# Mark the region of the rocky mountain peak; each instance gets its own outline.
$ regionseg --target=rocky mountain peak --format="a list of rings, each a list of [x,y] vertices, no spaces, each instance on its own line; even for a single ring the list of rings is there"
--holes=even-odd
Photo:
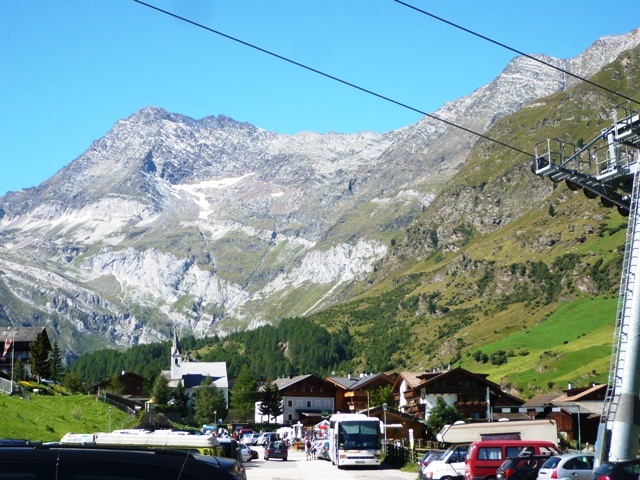
[[[372,273],[377,262],[387,254],[390,239],[406,230],[419,217],[445,183],[464,165],[477,138],[429,117],[395,132],[346,134],[305,132],[283,136],[222,115],[194,119],[149,105],[121,121],[70,164],[40,186],[0,197],[0,304],[8,316],[28,325],[46,323],[67,349],[82,350],[77,332],[93,336],[96,343],[124,345],[168,337],[171,323],[199,335],[248,328],[288,316],[304,315],[345,297],[348,286]],[[571,84],[564,75],[528,58],[515,58],[496,79],[468,96],[446,104],[433,115],[483,134],[498,120],[542,97],[564,90]],[[540,56],[545,61],[593,74],[640,38],[638,29],[623,38],[608,37],[597,42],[579,57],[567,61]]]

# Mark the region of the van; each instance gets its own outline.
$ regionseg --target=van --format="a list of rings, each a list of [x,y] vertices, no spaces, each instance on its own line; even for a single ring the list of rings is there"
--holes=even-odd
[[[558,455],[562,453],[553,442],[545,441],[510,440],[489,440],[473,442],[469,445],[466,457],[465,466],[465,480],[495,480],[497,471],[501,464],[508,458],[515,457],[521,455]]]
[[[457,444],[449,447],[438,460],[434,460],[422,469],[422,478],[429,480],[463,480],[465,471],[465,460],[469,444]]]
[[[235,460],[201,455],[192,451],[133,447],[114,447],[79,445],[46,444],[36,445],[0,445],[0,470],[2,478],[13,479],[81,479],[142,480],[152,478],[156,480],[195,479],[246,480],[246,475],[238,470],[238,465]]]

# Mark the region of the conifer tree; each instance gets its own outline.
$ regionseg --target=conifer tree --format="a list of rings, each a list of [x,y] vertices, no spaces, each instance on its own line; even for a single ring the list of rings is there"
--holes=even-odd
[[[258,399],[257,382],[255,378],[252,374],[250,368],[245,364],[242,368],[238,377],[235,382],[231,397],[232,411],[235,419],[244,422],[249,420],[253,420],[255,409],[255,404]]]
[[[30,346],[31,362],[31,369],[33,374],[37,377],[38,381],[45,377],[49,374],[50,368],[49,358],[50,348],[47,343],[44,331],[39,332]]]
[[[169,386],[168,381],[164,375],[159,374],[154,383],[152,394],[154,400],[156,405],[167,405],[171,397],[171,391]]]
[[[260,393],[260,402],[259,410],[260,414],[267,417],[267,423],[270,423],[270,418],[272,411],[273,395],[274,391],[273,386],[274,386],[270,379],[267,379]]]
[[[189,396],[186,392],[184,387],[182,381],[180,380],[177,386],[172,393],[172,399],[174,400],[174,404],[175,408],[179,411],[182,417],[188,416],[189,412]]]
[[[59,345],[57,340],[53,343],[53,348],[51,354],[49,369],[49,375],[51,379],[56,382],[59,382],[63,370],[62,361],[62,357]]]
[[[215,385],[211,377],[207,376],[200,385],[194,394],[194,414],[196,422],[201,425],[213,423],[218,419],[225,419],[228,413],[224,392]]]

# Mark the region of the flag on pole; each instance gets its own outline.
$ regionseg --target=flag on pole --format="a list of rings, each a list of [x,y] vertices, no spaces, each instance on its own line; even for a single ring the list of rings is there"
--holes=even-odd
[[[4,361],[7,353],[12,344],[12,340],[11,338],[7,338],[5,341],[4,351],[2,356],[0,360]]]

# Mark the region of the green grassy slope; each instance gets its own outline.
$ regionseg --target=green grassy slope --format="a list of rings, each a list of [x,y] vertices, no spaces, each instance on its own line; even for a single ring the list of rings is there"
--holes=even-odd
[[[101,431],[108,431],[111,418],[111,429],[130,428],[132,420],[130,416],[113,407],[110,410],[107,404],[97,401],[95,397],[84,395],[62,396],[41,396],[33,395],[31,400],[26,400],[18,396],[8,396],[0,393],[0,410],[4,416],[0,424],[0,438],[12,438],[17,439],[40,440],[44,442],[58,442],[67,432],[90,433]]]

